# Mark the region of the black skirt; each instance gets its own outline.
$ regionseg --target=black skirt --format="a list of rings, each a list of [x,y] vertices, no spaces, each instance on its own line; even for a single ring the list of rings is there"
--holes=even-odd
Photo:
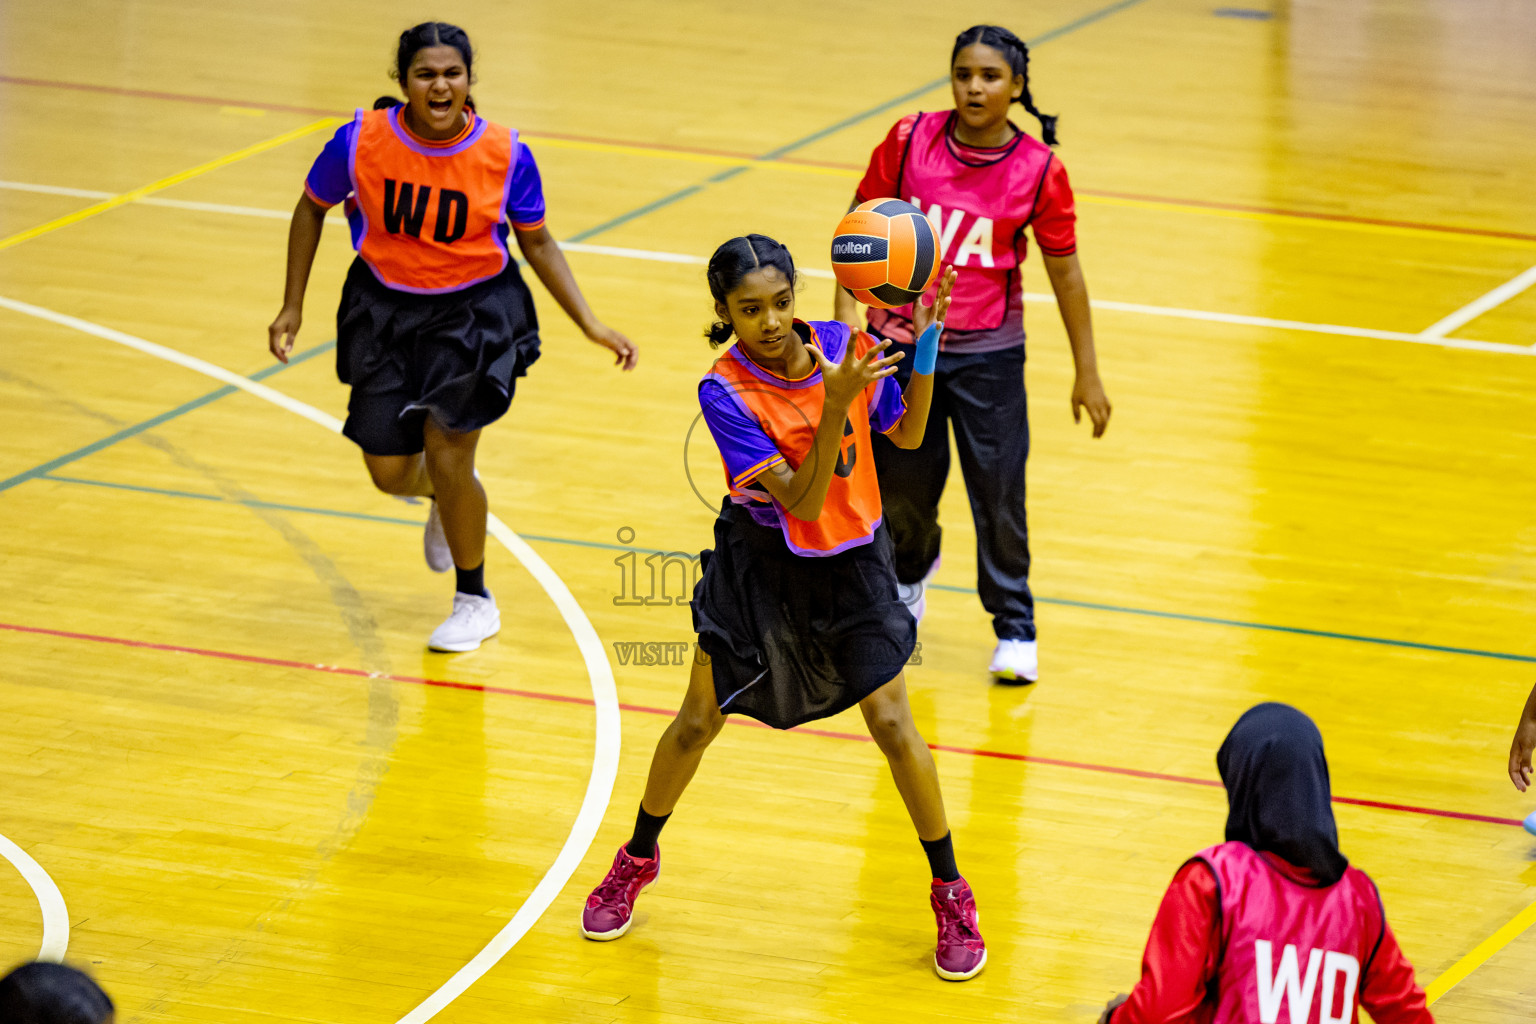
[[[702,552],[702,572],[693,594],[692,611],[700,648],[709,656],[720,711],[745,714],[775,728],[784,729],[845,711],[896,677],[903,669],[915,648],[916,622],[898,597],[891,540],[882,524],[869,544],[826,557],[803,557],[791,553],[780,530],[757,523],[747,510],[725,500],[715,527],[715,549]]]
[[[422,450],[422,427],[428,414],[444,431],[467,432],[484,427],[506,414],[517,380],[539,356],[538,326],[532,298],[513,260],[498,276],[457,292],[421,296],[384,287],[359,257],[348,273],[337,315],[337,370],[340,380],[353,388],[344,433],[372,455],[409,455]]]

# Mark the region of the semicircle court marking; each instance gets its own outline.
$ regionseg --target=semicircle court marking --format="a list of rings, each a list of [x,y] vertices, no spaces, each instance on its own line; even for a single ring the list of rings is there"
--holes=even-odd
[[[601,639],[563,580],[527,543],[494,514],[489,514],[488,530],[523,566],[548,594],[574,638],[589,675],[595,710],[593,766],[586,791],[572,827],[554,862],[509,922],[470,961],[396,1024],[423,1024],[458,997],[510,951],[544,913],[574,873],[594,840],[610,800],[618,769],[621,729],[615,681]],[[191,355],[89,321],[1,296],[0,307],[116,343],[221,381],[304,418],[337,434],[343,425],[337,418],[265,385]]]
[[[69,938],[69,920],[66,906],[60,891],[52,879],[36,860],[5,836],[0,835],[0,856],[12,864],[31,888],[40,906],[43,922],[43,937],[37,959],[42,961],[61,962],[67,950]]]

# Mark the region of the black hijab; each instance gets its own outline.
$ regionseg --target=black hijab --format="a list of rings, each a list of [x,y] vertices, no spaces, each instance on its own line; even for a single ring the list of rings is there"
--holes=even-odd
[[[1262,703],[1248,710],[1236,723],[1217,753],[1217,765],[1230,801],[1225,835],[1228,841],[1240,841],[1259,851],[1271,851],[1294,865],[1310,869],[1325,887],[1340,880],[1349,863],[1338,849],[1337,829],[1332,811],[1329,776],[1321,734],[1311,719],[1295,708],[1279,703]]]

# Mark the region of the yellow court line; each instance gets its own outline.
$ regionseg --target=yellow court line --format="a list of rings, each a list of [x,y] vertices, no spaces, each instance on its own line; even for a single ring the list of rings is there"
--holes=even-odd
[[[314,132],[341,124],[346,119],[332,117],[321,119],[270,139],[252,145],[122,194],[113,197],[0,240],[0,251],[53,231],[79,222],[188,180],[197,176],[280,146]]]
[[[1536,901],[1526,908],[1433,981],[1426,989],[1427,1003],[1431,1005],[1488,960],[1536,923]]]

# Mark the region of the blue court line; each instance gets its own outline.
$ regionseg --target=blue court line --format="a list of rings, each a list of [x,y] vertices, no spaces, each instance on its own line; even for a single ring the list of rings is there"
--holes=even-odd
[[[872,117],[909,102],[950,81],[947,75],[919,86],[901,95],[848,117],[799,139],[761,154],[756,159],[760,161],[775,160]],[[711,185],[728,180],[750,169],[750,165],[739,165],[713,175],[700,184],[689,186],[569,237],[566,242],[579,243],[669,206],[703,191]],[[1037,47],[1145,2],[1147,0],[1120,0],[1025,41],[1028,46]]]
[[[123,429],[97,441],[15,475],[0,482],[0,492],[84,458],[236,392],[238,388],[226,385],[175,408]],[[291,357],[287,364],[280,363],[248,375],[249,380],[260,381],[332,349],[336,343],[332,340]]]
[[[257,499],[235,499],[227,496],[68,476],[49,472],[39,475],[42,480],[160,496],[239,505],[243,506],[411,527],[419,529],[424,526],[425,519],[414,519],[265,501]],[[653,554],[679,554],[677,553],[617,544],[519,533],[525,540],[607,550]]]
[[[781,157],[877,115],[914,100],[933,90],[949,83],[951,77],[944,75],[892,99],[842,120],[789,144],[762,154],[758,159],[771,160]],[[1026,45],[1033,48],[1081,29],[1136,5],[1146,2],[1146,0],[1121,0],[1068,23],[1026,40]]]
[[[1113,613],[1362,643],[1405,649],[1535,664],[1536,656],[1424,643],[1333,631],[1321,630],[1093,602],[1036,596],[1036,603]],[[231,499],[224,496],[57,475],[49,473],[43,478],[56,482],[179,498],[210,501],[418,528],[423,527],[423,520],[262,501]],[[521,533],[528,541],[628,553],[675,555],[681,552],[570,538]],[[929,583],[930,589],[975,596],[975,588]]]

